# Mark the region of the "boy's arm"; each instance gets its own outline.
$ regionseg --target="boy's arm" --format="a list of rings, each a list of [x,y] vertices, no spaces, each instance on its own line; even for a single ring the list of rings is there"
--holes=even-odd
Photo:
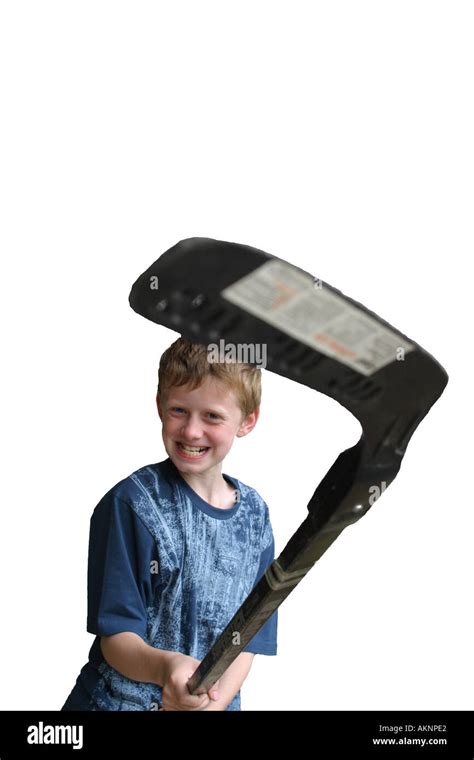
[[[163,688],[163,707],[167,710],[201,710],[206,708],[211,699],[216,699],[216,694],[219,684],[211,688],[208,694],[196,695],[191,695],[186,686],[187,681],[199,664],[198,660],[175,651],[164,650],[153,647],[144,642],[142,638],[133,632],[123,632],[109,636],[101,637],[101,647],[102,653],[107,663],[118,672],[131,680],[148,683],[155,683]]]
[[[115,635],[101,637],[101,651],[108,664],[120,673],[130,679],[141,682],[152,683],[163,686],[165,679],[165,671],[171,659],[176,652],[158,649],[146,644],[140,636],[131,632],[123,632]]]
[[[241,652],[225,672],[219,679],[218,692],[218,699],[210,702],[202,711],[220,711],[225,710],[240,689],[250,670],[255,653]]]

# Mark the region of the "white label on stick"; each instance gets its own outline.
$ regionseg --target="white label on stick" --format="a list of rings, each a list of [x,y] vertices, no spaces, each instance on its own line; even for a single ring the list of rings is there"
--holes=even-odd
[[[364,375],[369,376],[393,361],[402,359],[406,353],[414,349],[414,345],[330,289],[290,264],[277,259],[272,259],[222,291],[222,297],[292,337]]]

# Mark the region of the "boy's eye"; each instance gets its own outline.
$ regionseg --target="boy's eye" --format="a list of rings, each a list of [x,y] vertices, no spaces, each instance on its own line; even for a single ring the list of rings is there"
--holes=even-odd
[[[185,410],[183,408],[179,407],[171,407],[171,411],[174,413],[181,414],[179,413],[184,413]]]
[[[220,420],[221,418],[219,414],[209,412],[208,415],[209,418],[213,420]]]

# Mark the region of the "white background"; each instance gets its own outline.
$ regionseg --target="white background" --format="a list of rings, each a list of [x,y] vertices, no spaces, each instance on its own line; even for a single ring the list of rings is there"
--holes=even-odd
[[[164,251],[185,237],[203,236],[253,245],[297,264],[368,306],[435,355],[451,376],[449,386],[412,439],[398,478],[366,517],[340,537],[281,608],[278,657],[258,657],[243,690],[243,709],[473,709],[473,508],[471,492],[472,361],[473,143],[473,8],[470,2],[396,2],[210,1],[190,2],[24,2],[17,0],[0,5],[1,200],[2,468],[0,707],[4,709],[60,709],[87,657],[93,638],[86,631],[86,579],[89,518],[96,503],[109,488],[139,466],[165,458],[154,400],[159,356],[177,335],[137,316],[127,304],[131,283]],[[305,515],[306,502],[338,453],[358,440],[360,427],[350,414],[328,398],[266,372],[261,420],[254,434],[236,443],[223,469],[258,489],[270,506],[278,553]]]

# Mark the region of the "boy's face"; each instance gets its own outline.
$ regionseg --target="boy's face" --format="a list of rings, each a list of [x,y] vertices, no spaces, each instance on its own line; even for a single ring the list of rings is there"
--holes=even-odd
[[[258,409],[244,419],[235,394],[219,381],[208,377],[198,388],[190,391],[189,386],[170,387],[164,398],[157,397],[158,412],[162,421],[162,434],[166,452],[179,471],[186,473],[201,474],[219,465],[230,450],[235,436],[241,437],[251,431],[257,422],[259,413]]]

